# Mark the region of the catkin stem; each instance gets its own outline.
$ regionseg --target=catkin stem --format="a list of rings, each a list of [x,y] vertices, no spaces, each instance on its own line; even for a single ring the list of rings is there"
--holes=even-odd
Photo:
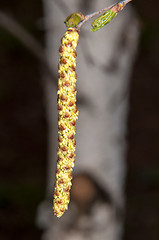
[[[78,43],[79,35],[79,31],[75,28],[68,28],[64,36],[61,41],[61,45],[59,51],[60,54],[59,67],[58,92],[57,90],[58,98],[58,132],[59,136],[58,141],[59,142],[58,149],[58,157],[56,175],[56,179],[54,195],[54,203],[53,210],[54,208],[54,213],[57,217],[61,217],[67,208],[70,200],[70,194],[72,175],[72,170],[74,166],[75,156],[75,146],[76,120],[78,117],[78,113],[76,103],[76,85],[75,87],[77,77],[75,72],[76,62],[76,48]]]

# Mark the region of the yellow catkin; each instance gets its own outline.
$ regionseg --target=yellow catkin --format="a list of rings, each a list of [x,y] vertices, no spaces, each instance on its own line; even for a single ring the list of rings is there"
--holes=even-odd
[[[78,43],[79,35],[79,31],[75,28],[68,28],[64,36],[61,41],[61,45],[59,51],[60,54],[59,67],[58,92],[57,90],[58,100],[58,132],[59,136],[58,141],[59,141],[58,150],[58,155],[56,175],[56,181],[55,185],[53,205],[54,213],[57,217],[61,217],[67,208],[70,200],[70,194],[72,175],[72,170],[74,166],[75,156],[75,145],[76,121],[78,117],[78,113],[76,103],[76,85],[75,87],[77,77],[75,72],[76,62],[76,48]]]

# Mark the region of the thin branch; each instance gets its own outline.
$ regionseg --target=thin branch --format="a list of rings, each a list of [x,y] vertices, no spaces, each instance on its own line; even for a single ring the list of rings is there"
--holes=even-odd
[[[77,27],[79,30],[83,25],[83,24],[87,22],[89,20],[95,16],[105,12],[108,11],[114,7],[118,4],[121,3],[119,4],[123,4],[124,7],[127,3],[128,3],[132,1],[133,0],[123,0],[118,3],[112,4],[112,5],[108,7],[92,13],[85,16],[85,19],[78,24]]]
[[[46,54],[43,48],[40,43],[17,22],[6,14],[0,11],[0,26],[10,33],[29,50],[42,62],[45,67],[45,68],[51,77],[52,81],[55,83],[56,83],[55,79],[56,79],[49,63],[47,59]]]

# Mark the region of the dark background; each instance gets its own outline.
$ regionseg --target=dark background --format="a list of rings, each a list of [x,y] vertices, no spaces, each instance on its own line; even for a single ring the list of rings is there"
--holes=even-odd
[[[41,71],[41,65],[35,56],[30,52],[11,35],[0,27],[0,239],[5,240],[14,239],[18,240],[33,239],[40,239],[41,232],[35,227],[35,217],[38,204],[43,200],[45,195],[46,173],[46,153],[47,125],[45,117],[45,101],[42,88]],[[128,123],[128,133],[127,138],[129,146],[127,159],[128,171],[126,191],[127,197],[125,229],[125,233],[124,240],[142,240],[144,239],[159,240],[159,146],[159,56],[159,13],[158,15],[159,4],[158,0],[152,1],[139,0],[133,2],[139,16],[141,25],[141,36],[138,54],[131,79],[130,107]],[[1,0],[0,5],[0,11],[3,11],[13,17],[44,46],[44,31],[38,28],[38,20],[43,16],[42,3],[40,0],[28,1],[30,0]]]

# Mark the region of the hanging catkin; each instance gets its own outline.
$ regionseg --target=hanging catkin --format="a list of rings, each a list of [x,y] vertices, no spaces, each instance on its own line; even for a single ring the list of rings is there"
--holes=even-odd
[[[58,97],[58,132],[59,136],[58,141],[59,142],[58,149],[58,155],[56,175],[56,181],[55,185],[53,205],[54,213],[57,217],[61,217],[67,208],[70,200],[70,194],[72,175],[72,170],[74,166],[75,156],[75,145],[76,121],[78,117],[78,113],[76,105],[76,86],[75,86],[77,77],[75,72],[76,64],[76,48],[78,44],[79,34],[79,30],[82,25],[90,19],[101,12],[106,12],[93,21],[91,31],[97,31],[105,25],[109,23],[117,14],[119,12],[123,9],[126,4],[133,0],[123,0],[118,3],[101,11],[96,12],[88,15],[84,15],[81,13],[73,13],[66,19],[65,23],[68,28],[64,36],[61,41],[61,45],[59,51],[60,55],[59,66],[59,70],[58,89],[57,93]]]
[[[74,166],[75,156],[75,148],[76,144],[75,140],[76,126],[76,121],[78,117],[78,113],[76,103],[76,80],[77,78],[75,70],[76,64],[76,48],[78,43],[79,35],[79,31],[75,28],[68,28],[64,36],[61,41],[61,45],[59,51],[60,56],[59,65],[59,70],[58,89],[57,93],[58,97],[58,135],[59,133],[58,142],[59,142],[58,149],[58,155],[56,175],[56,179],[54,195],[54,203],[53,210],[54,208],[54,213],[57,217],[61,217],[67,208],[70,200],[70,194],[72,175],[72,170]]]

